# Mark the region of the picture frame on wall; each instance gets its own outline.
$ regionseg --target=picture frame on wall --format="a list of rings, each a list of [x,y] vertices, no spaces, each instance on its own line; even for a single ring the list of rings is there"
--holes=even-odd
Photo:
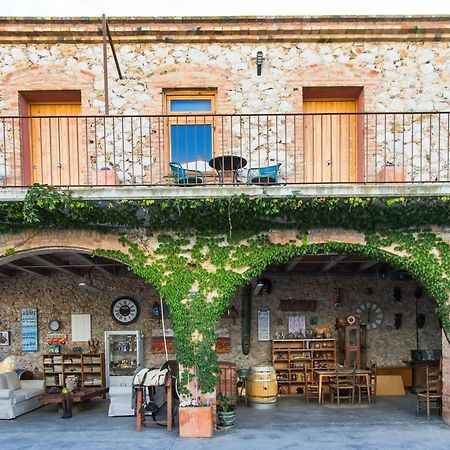
[[[270,341],[270,309],[258,309],[257,316],[258,337],[258,341]]]
[[[10,332],[8,331],[0,331],[0,345],[3,346],[9,346],[10,344]]]

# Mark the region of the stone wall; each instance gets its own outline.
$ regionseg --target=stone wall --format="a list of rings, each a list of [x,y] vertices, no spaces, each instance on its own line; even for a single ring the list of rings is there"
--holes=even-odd
[[[450,50],[448,42],[342,42],[232,43],[197,44],[182,42],[177,44],[157,43],[117,44],[116,49],[124,78],[119,80],[110,57],[109,99],[111,115],[156,115],[164,113],[164,89],[213,89],[217,92],[216,112],[223,114],[301,113],[303,109],[303,88],[341,87],[346,86],[363,88],[360,102],[362,111],[379,112],[445,111],[450,109]],[[15,115],[19,114],[20,92],[35,90],[81,90],[82,114],[104,114],[102,46],[93,44],[33,44],[0,45],[0,115]],[[444,178],[448,167],[448,120],[429,115],[390,116],[366,119],[367,135],[372,143],[366,156],[367,181],[372,181],[385,160],[407,166],[407,179],[424,181]],[[152,120],[98,121],[90,120],[81,124],[80,161],[87,165],[85,172],[108,166],[116,168],[121,183],[150,183],[159,181],[161,166],[165,164],[164,121]],[[234,119],[222,118],[214,125],[221,138],[217,140],[217,152],[242,151],[251,164],[275,161],[282,162],[286,177],[303,177],[301,122],[280,115],[277,120],[261,117],[259,125],[246,118]],[[17,148],[6,145],[13,132],[18,136],[18,125],[7,121],[1,131],[7,148],[0,154],[0,165],[8,167],[13,160],[18,174],[21,162]],[[256,76],[255,55],[258,50],[264,53],[262,76]]]
[[[369,278],[355,275],[354,277],[334,277],[330,276],[312,277],[286,277],[272,278],[272,291],[269,295],[263,291],[262,296],[254,296],[252,304],[251,340],[251,349],[248,356],[243,355],[240,346],[240,319],[232,326],[232,319],[222,319],[222,325],[232,328],[232,344],[233,350],[230,355],[221,355],[224,360],[235,361],[238,367],[247,367],[257,364],[265,364],[271,362],[271,342],[258,342],[257,329],[257,309],[270,309],[271,338],[280,330],[286,337],[288,330],[288,317],[292,315],[305,315],[307,327],[316,328],[310,325],[310,317],[317,317],[317,327],[329,326],[332,330],[332,336],[337,337],[334,328],[336,318],[356,314],[356,309],[363,303],[376,303],[383,311],[383,321],[380,329],[367,331],[367,361],[376,360],[379,366],[400,366],[411,357],[411,350],[416,349],[415,304],[414,291],[417,285],[411,281],[394,282],[382,279]],[[419,349],[440,349],[442,344],[440,329],[433,300],[425,292],[418,302],[418,312],[426,315],[426,325],[419,331]],[[317,300],[317,310],[313,312],[283,312],[279,310],[279,298],[290,299]],[[333,304],[334,288],[341,288],[342,302],[338,307]],[[400,287],[402,294],[401,302],[394,302],[393,287]],[[395,313],[402,313],[402,326],[396,331],[394,324]],[[233,303],[239,310],[240,296]]]
[[[60,332],[71,336],[71,314],[91,314],[92,336],[100,341],[102,352],[104,347],[104,330],[141,330],[144,334],[144,346],[145,364],[150,367],[160,364],[164,359],[163,355],[152,355],[151,350],[151,330],[160,328],[159,323],[151,318],[151,307],[155,301],[159,301],[158,293],[139,278],[129,273],[109,277],[93,271],[93,284],[103,291],[99,294],[92,294],[78,287],[79,280],[64,274],[55,274],[49,277],[18,276],[1,284],[0,329],[11,331],[11,346],[0,346],[0,360],[10,355],[14,358],[16,367],[32,370],[36,367],[40,370],[42,361],[40,356],[48,350],[45,340],[49,332],[48,321],[58,319],[62,325]],[[283,277],[272,279],[272,294],[264,293],[253,298],[250,353],[247,357],[241,353],[241,323],[240,292],[232,302],[239,311],[239,316],[233,324],[233,319],[223,318],[219,324],[220,328],[229,328],[231,332],[231,353],[219,355],[221,360],[236,362],[237,367],[247,367],[260,363],[268,363],[271,358],[271,342],[258,342],[256,317],[258,308],[269,308],[271,316],[271,337],[278,331],[287,332],[287,319],[289,315],[305,315],[309,326],[311,316],[318,317],[318,326],[333,326],[336,317],[354,314],[358,305],[365,302],[378,303],[384,314],[384,321],[379,330],[367,332],[368,360],[376,359],[380,365],[399,365],[410,357],[410,349],[416,349],[414,281],[397,282],[361,277]],[[425,294],[419,301],[418,311],[426,315],[426,326],[419,332],[420,348],[425,349],[441,348],[441,333],[435,313],[433,301]],[[21,353],[21,337],[20,310],[24,307],[38,307],[39,335],[39,351],[35,353]],[[141,309],[140,316],[136,323],[126,326],[118,324],[111,318],[110,309],[112,300],[123,295],[131,296],[139,302]],[[318,300],[316,312],[296,313],[280,312],[278,308],[280,298]],[[340,286],[342,293],[342,304],[338,307],[333,305],[333,289]],[[398,331],[394,326],[394,314],[403,313],[403,325]],[[399,302],[394,302],[392,293],[395,286],[400,287],[403,299]],[[64,352],[79,344],[87,351],[87,344],[69,341]],[[370,287],[372,294],[367,294]]]

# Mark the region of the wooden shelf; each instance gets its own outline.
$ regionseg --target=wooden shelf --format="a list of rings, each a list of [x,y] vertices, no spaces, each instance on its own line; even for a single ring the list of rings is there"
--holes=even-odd
[[[312,338],[303,338],[299,339],[272,340],[272,362],[277,374],[278,385],[282,385],[283,394],[298,394],[298,389],[300,385],[304,384],[304,375],[305,365],[308,375],[308,379],[312,378],[312,373],[314,368],[335,368],[336,364],[336,340],[333,338],[320,339]],[[325,358],[324,354],[328,355]],[[286,374],[286,377],[281,376]]]
[[[93,386],[100,387],[105,387],[105,378],[104,357],[104,353],[97,353],[79,354],[68,353],[64,354],[47,354],[43,355],[43,368],[44,378],[46,382],[46,387],[64,387],[66,376],[75,375],[80,376],[80,388]],[[49,368],[53,368],[57,366],[59,370],[48,371]],[[97,370],[91,370],[94,366]]]

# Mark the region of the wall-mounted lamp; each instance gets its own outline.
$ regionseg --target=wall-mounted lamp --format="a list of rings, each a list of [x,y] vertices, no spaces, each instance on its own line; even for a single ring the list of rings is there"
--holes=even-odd
[[[262,70],[262,65],[264,57],[262,51],[258,51],[256,55],[256,56],[257,76],[261,76]]]
[[[402,296],[402,292],[400,287],[396,286],[395,288],[394,286],[393,293],[394,301],[398,302],[401,301]]]
[[[394,317],[394,325],[396,330],[399,330],[402,324],[402,313],[396,313]]]
[[[151,311],[151,315],[153,319],[158,320],[158,323],[161,319],[161,310],[160,306],[156,300],[153,304]]]
[[[92,280],[92,275],[91,277],[92,271],[97,267],[94,265],[89,269],[88,274],[89,283],[83,281],[78,283],[78,286],[82,289],[88,291],[92,293],[99,294],[103,291],[102,290],[94,286]]]
[[[233,305],[227,309],[225,313],[224,317],[227,318],[233,319],[233,325],[235,325],[235,323],[236,319],[239,315],[238,311],[234,305]]]
[[[260,295],[262,295],[263,290],[264,291],[268,294],[270,294],[272,289],[272,282],[267,278],[262,278],[257,280],[257,283],[253,292],[253,296]]]
[[[340,288],[334,288],[333,293],[333,303],[335,306],[339,306],[342,300],[342,289]]]
[[[82,289],[83,289],[92,293],[98,294],[102,292],[100,289],[88,283],[84,282],[81,282],[77,285]]]

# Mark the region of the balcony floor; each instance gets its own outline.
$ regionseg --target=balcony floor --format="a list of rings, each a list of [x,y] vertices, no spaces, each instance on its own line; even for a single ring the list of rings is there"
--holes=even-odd
[[[253,197],[269,197],[280,198],[295,195],[306,198],[321,197],[409,197],[442,196],[450,195],[450,183],[434,183],[407,184],[403,183],[375,184],[316,184],[294,185],[227,185],[217,186],[201,185],[189,187],[167,186],[100,186],[78,187],[64,187],[60,189],[69,189],[77,197],[87,200],[157,199],[182,198],[229,197],[244,194]],[[2,187],[0,191],[0,201],[20,201],[24,199],[28,188],[24,187]]]

